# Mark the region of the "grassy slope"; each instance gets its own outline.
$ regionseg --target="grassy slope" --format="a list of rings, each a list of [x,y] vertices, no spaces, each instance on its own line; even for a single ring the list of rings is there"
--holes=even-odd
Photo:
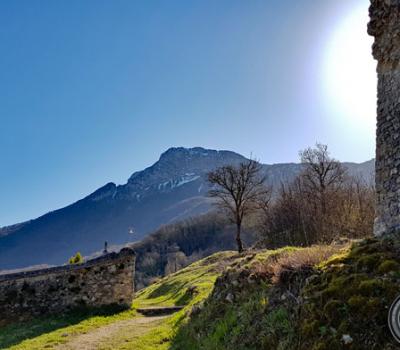
[[[218,253],[191,265],[177,273],[164,278],[138,293],[130,310],[119,312],[112,309],[102,309],[88,313],[78,312],[65,316],[47,318],[20,325],[15,325],[0,329],[0,349],[53,349],[72,340],[77,340],[82,334],[94,332],[108,325],[121,325],[111,337],[104,340],[98,349],[136,349],[140,350],[167,349],[247,350],[261,348],[282,350],[377,349],[397,349],[386,325],[387,310],[394,297],[400,293],[400,246],[397,242],[368,240],[338,253],[336,249],[329,247],[299,248],[286,248],[275,251],[261,251],[240,256],[232,252]],[[183,305],[183,310],[167,318],[138,326],[125,327],[126,321],[142,317],[135,312],[136,307],[166,306]],[[343,345],[343,334],[352,338],[351,344]]]
[[[336,253],[338,249],[328,247],[300,248],[287,247],[272,251],[263,251],[248,255],[246,259],[236,262],[229,267],[217,282],[214,292],[206,301],[200,311],[193,313],[188,321],[180,327],[172,343],[172,349],[198,349],[217,350],[234,349],[238,350],[257,349],[280,349],[291,340],[294,334],[294,328],[291,311],[279,305],[279,299],[284,292],[283,290],[277,291],[272,277],[280,272],[281,265],[287,264],[293,266],[305,264],[314,264]],[[233,300],[229,300],[229,296],[233,296]],[[286,349],[294,349],[292,346]]]
[[[388,308],[396,296],[400,294],[400,243],[395,241],[366,240],[327,259],[320,252],[320,247],[308,249],[300,249],[266,260],[257,266],[242,265],[235,270],[229,270],[217,281],[215,290],[205,303],[200,312],[193,313],[188,322],[180,328],[173,342],[173,349],[192,349],[223,350],[227,349],[328,350],[348,349],[353,350],[381,350],[398,349],[398,345],[390,334],[387,325]],[[234,295],[233,302],[226,299],[228,293]],[[253,282],[248,283],[249,277]]]
[[[166,319],[155,327],[150,324],[143,336],[126,340],[121,333],[119,336],[122,340],[118,344],[118,339],[110,340],[113,349],[125,349],[132,348],[144,350],[149,349],[163,349],[168,347],[169,340],[173,335],[178,324],[184,320],[186,311],[195,303],[207,297],[211,291],[216,278],[223,270],[226,265],[242,258],[232,252],[225,252],[215,254],[191,265],[175,274],[168,276],[138,293],[135,299],[131,310],[122,311],[111,308],[105,308],[88,312],[76,312],[62,316],[47,317],[42,319],[37,319],[28,323],[8,326],[0,329],[0,349],[19,349],[23,350],[48,349],[53,349],[59,345],[67,343],[72,339],[82,334],[90,332],[113,323],[141,316],[135,312],[135,307],[182,305],[187,305],[183,310]]]

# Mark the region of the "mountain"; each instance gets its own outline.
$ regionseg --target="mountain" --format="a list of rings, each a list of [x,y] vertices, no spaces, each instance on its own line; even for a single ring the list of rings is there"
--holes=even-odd
[[[198,147],[191,149],[179,147],[167,150],[154,165],[132,175],[124,185],[108,183],[88,196],[64,208],[50,212],[36,219],[0,229],[0,270],[40,264],[61,264],[78,251],[87,255],[102,248],[104,241],[114,244],[120,244],[141,239],[161,225],[204,213],[210,210],[211,202],[207,196],[207,172],[225,164],[237,164],[247,159],[241,155],[230,151],[210,150]],[[283,181],[289,181],[300,172],[302,165],[293,163],[288,164],[262,165],[270,184],[277,186]],[[373,173],[373,160],[362,164],[346,163],[351,173],[359,173],[368,177]]]

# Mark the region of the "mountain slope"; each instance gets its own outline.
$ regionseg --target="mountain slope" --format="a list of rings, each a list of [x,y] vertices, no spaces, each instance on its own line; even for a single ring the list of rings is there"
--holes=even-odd
[[[69,256],[79,250],[85,255],[102,248],[104,241],[114,244],[121,244],[133,239],[141,239],[147,233],[166,223],[208,211],[210,207],[209,199],[205,195],[207,191],[206,176],[208,171],[224,164],[241,162],[246,158],[232,152],[207,150],[200,148],[172,148],[162,154],[158,162],[144,170],[133,174],[125,185],[118,186],[110,182],[83,199],[67,207],[51,212],[31,221],[0,230],[0,269],[16,268],[36,264],[59,264],[65,262]],[[132,227],[136,235],[132,236],[128,233]]]
[[[180,147],[167,150],[154,165],[142,171],[134,173],[125,185],[107,184],[81,200],[64,208],[46,214],[34,220],[0,229],[0,270],[39,264],[59,264],[64,262],[73,254],[79,251],[87,255],[102,248],[104,241],[114,244],[121,244],[134,239],[139,240],[163,224],[204,213],[210,209],[210,200],[207,196],[207,173],[214,168],[226,164],[236,164],[247,159],[237,153],[226,151],[209,150],[198,147],[189,149]],[[286,164],[264,165],[263,168],[270,183],[277,186],[283,181],[288,181],[300,172],[301,164]],[[365,175],[372,173],[373,161],[360,164],[346,163],[351,172],[360,172]],[[128,234],[133,229],[134,236]]]

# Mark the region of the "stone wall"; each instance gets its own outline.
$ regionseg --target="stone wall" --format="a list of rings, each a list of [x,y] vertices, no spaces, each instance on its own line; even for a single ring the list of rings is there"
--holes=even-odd
[[[0,325],[16,321],[20,321],[44,314],[64,312],[77,307],[98,307],[113,304],[128,307],[131,303],[134,291],[134,282],[135,255],[132,249],[124,248],[118,253],[110,253],[89,261],[82,264],[61,266],[57,267],[0,276]]]
[[[374,37],[373,56],[378,62],[377,69],[378,79],[377,133],[376,138],[376,216],[374,230],[376,236],[400,233],[400,0],[371,0],[370,13],[370,22],[368,26],[368,33]]]

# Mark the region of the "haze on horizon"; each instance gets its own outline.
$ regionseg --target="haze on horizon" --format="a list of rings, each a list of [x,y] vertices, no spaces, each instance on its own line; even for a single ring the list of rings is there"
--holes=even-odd
[[[329,145],[333,155],[340,160],[362,162],[374,157],[376,87],[375,64],[369,51],[373,40],[366,35],[369,0],[299,0],[242,1],[238,0],[206,1],[89,1],[81,2],[20,0],[0,3],[0,78],[0,120],[1,126],[0,149],[0,227],[33,218],[76,201],[109,181],[125,183],[130,174],[154,163],[162,152],[171,146],[200,147],[232,150],[247,156],[252,153],[264,163],[297,162],[299,150],[320,141]]]

